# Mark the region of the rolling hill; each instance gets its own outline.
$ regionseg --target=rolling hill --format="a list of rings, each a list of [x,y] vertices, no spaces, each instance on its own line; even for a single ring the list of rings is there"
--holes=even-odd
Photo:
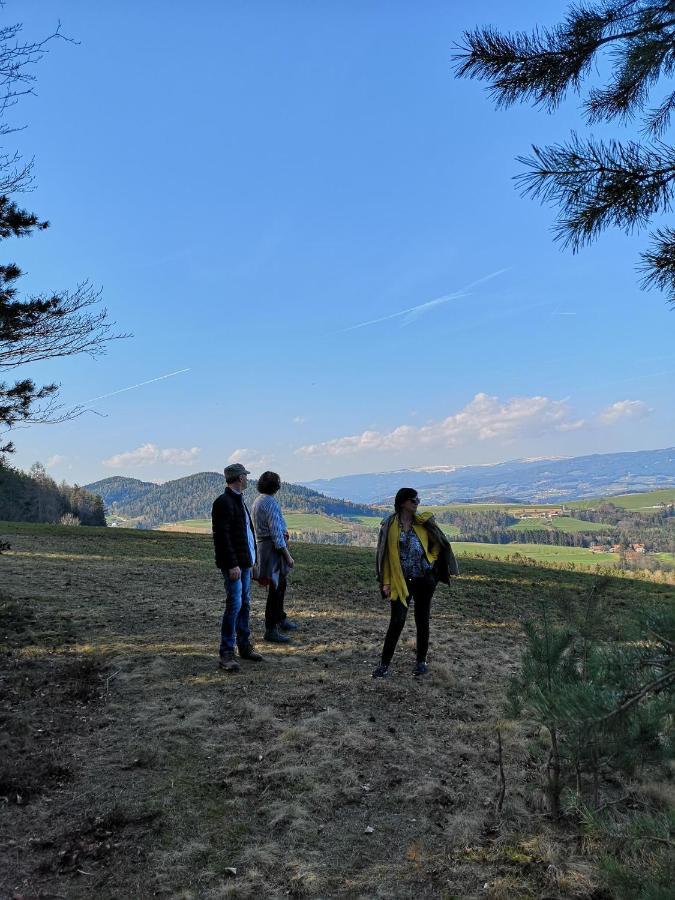
[[[134,520],[140,527],[153,527],[160,524],[177,522],[190,519],[209,519],[213,501],[225,488],[224,475],[213,472],[203,472],[160,484],[122,477],[114,477],[95,482],[87,486],[86,490],[101,496],[108,513]],[[376,514],[370,506],[327,497],[305,486],[283,483],[277,497],[284,511],[316,513],[333,516],[365,516]],[[245,494],[249,506],[257,495],[256,482],[251,482]]]

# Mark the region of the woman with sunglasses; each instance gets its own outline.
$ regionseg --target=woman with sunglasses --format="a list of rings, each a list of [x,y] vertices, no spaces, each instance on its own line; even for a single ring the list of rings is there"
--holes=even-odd
[[[372,676],[378,678],[387,677],[396,646],[404,626],[410,602],[414,602],[414,613],[417,636],[416,646],[417,660],[413,672],[414,676],[425,676],[428,671],[427,658],[431,601],[438,580],[449,583],[449,577],[458,575],[458,568],[450,543],[435,521],[432,513],[419,511],[419,498],[415,489],[402,487],[395,496],[394,513],[383,520],[379,534],[376,557],[376,570],[382,596],[390,601],[390,622],[385,638],[380,664],[374,669]]]

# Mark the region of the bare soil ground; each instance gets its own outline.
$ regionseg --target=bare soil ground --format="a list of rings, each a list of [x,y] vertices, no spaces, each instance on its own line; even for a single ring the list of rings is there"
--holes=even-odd
[[[0,896],[16,898],[238,898],[259,897],[440,898],[601,897],[591,859],[582,855],[572,836],[549,824],[528,742],[534,739],[521,724],[501,721],[505,686],[518,664],[521,619],[541,602],[565,602],[588,591],[592,575],[468,559],[450,589],[440,585],[434,600],[429,677],[414,680],[414,625],[410,616],[388,681],[372,681],[388,617],[372,576],[372,550],[299,544],[287,608],[301,627],[290,646],[258,645],[266,659],[230,676],[217,669],[217,645],[224,595],[208,538],[198,535],[4,524],[0,534],[13,548],[0,556]],[[607,628],[617,628],[632,604],[668,599],[672,587],[616,578],[606,592],[613,614]],[[496,724],[502,723],[507,794],[501,814],[495,811],[499,787]],[[262,637],[263,591],[254,589],[253,630]]]

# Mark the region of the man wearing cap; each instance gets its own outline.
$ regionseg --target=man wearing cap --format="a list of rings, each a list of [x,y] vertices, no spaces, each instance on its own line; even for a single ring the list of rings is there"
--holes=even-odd
[[[212,527],[216,566],[222,571],[226,593],[226,604],[221,626],[220,667],[229,672],[238,672],[240,667],[235,655],[235,647],[238,647],[240,658],[252,661],[262,661],[262,656],[254,650],[249,626],[250,608],[250,590],[252,570],[256,562],[256,546],[252,520],[243,497],[249,473],[241,463],[234,463],[225,467],[226,490],[215,501],[212,508]]]

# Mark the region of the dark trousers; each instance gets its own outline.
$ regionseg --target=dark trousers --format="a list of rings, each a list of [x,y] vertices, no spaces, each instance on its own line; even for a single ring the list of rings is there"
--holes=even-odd
[[[276,587],[271,583],[269,584],[265,613],[265,626],[268,631],[273,629],[286,619],[286,614],[284,610],[284,601],[287,584],[287,580],[285,576],[279,576],[278,583]]]
[[[417,634],[416,643],[417,662],[426,661],[429,642],[429,630],[431,602],[436,585],[436,580],[430,573],[423,577],[406,580],[409,592],[408,603],[414,602],[414,614]],[[396,646],[406,621],[408,609],[400,600],[391,601],[391,616],[389,626],[385,638],[381,661],[385,665],[389,665],[393,657]]]

